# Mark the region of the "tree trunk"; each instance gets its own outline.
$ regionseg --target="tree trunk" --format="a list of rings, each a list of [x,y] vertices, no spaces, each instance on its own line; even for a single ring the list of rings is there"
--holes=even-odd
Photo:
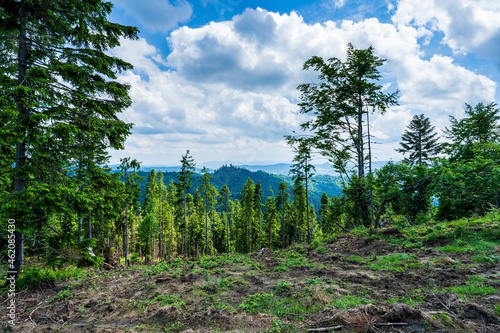
[[[126,193],[125,208],[125,244],[124,251],[125,263],[125,267],[128,267],[129,262],[128,261],[128,200],[127,181],[127,170],[126,168],[124,173],[125,179],[125,189]]]
[[[308,166],[307,162],[307,158],[306,156],[305,163],[305,180],[306,200],[306,210],[307,230],[307,241],[309,245],[311,242],[310,231],[309,212],[309,208],[308,189],[308,170],[307,172]]]
[[[89,211],[88,220],[88,238],[91,239],[92,239],[92,229],[91,216],[92,216],[90,212]]]
[[[208,257],[209,253],[209,247],[208,230],[208,211],[207,206],[208,204],[206,198],[205,199],[205,227],[206,231],[205,248],[205,253]]]
[[[19,36],[18,40],[19,44],[18,55],[18,85],[21,86],[25,85],[25,81],[27,70],[27,39],[26,24],[27,16],[25,2],[23,1],[19,3]],[[26,158],[26,128],[21,142],[16,142],[16,158],[14,178],[14,193],[19,194],[25,191],[25,177],[23,173],[23,168]],[[14,263],[15,279],[17,280],[18,276],[21,271],[24,261],[23,231],[21,231],[24,218],[23,216],[16,225],[15,236],[15,254]],[[17,107],[18,113],[17,122],[23,129],[27,123],[29,115],[27,109],[24,104],[22,96],[18,96]]]

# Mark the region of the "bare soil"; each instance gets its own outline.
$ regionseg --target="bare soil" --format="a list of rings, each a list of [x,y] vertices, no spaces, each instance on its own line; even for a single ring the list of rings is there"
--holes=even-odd
[[[108,271],[95,271],[92,277],[83,280],[58,283],[55,287],[21,292],[16,295],[17,325],[7,325],[5,314],[0,319],[0,328],[5,332],[281,332],[305,332],[311,329],[329,328],[337,332],[500,332],[500,319],[494,309],[500,309],[500,267],[489,264],[471,262],[467,254],[437,252],[432,246],[424,250],[410,250],[394,246],[380,240],[370,240],[351,235],[344,235],[325,247],[326,251],[319,251],[303,247],[295,247],[305,259],[306,265],[295,265],[286,261],[292,251],[274,251],[264,249],[234,262],[218,261],[218,267],[201,269],[195,261],[184,261],[183,266],[152,274],[146,273],[153,267],[139,267],[126,270],[122,267]],[[264,307],[248,312],[240,305],[250,296],[258,293],[274,294],[277,299],[295,299],[303,306],[302,310],[290,307],[289,312],[274,313]],[[384,256],[405,253],[415,255],[417,264],[396,270],[370,268],[370,264]],[[471,276],[481,276],[483,286],[494,288],[495,292],[486,295],[455,293],[449,291],[450,287],[467,286]],[[340,300],[357,300],[351,307]],[[6,302],[0,305],[0,313],[6,313]],[[287,290],[279,290],[280,284],[289,286]],[[278,268],[287,264],[288,270]],[[225,289],[221,281],[228,281]]]

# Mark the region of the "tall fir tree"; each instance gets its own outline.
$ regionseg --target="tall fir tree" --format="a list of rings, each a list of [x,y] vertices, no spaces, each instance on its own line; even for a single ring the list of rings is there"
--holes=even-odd
[[[63,210],[64,200],[78,194],[78,177],[71,177],[79,159],[86,154],[90,154],[93,160],[106,155],[107,148],[123,149],[126,136],[130,134],[131,125],[119,120],[116,115],[132,104],[128,94],[129,86],[116,80],[116,72],[133,68],[129,63],[109,55],[108,50],[119,45],[121,38],[137,38],[138,29],[110,22],[106,19],[112,9],[112,3],[100,0],[84,1],[5,0],[0,3],[0,32],[2,36],[0,56],[0,91],[3,112],[10,118],[5,121],[15,130],[8,144],[15,149],[15,155],[9,155],[9,164],[14,165],[12,194],[2,210],[11,216],[16,216],[16,256],[12,270],[19,273],[24,259],[23,232],[29,231],[30,225],[29,221],[46,218],[51,212]]]
[[[435,127],[431,125],[430,119],[424,116],[424,114],[414,116],[407,128],[403,133],[400,144],[401,148],[395,150],[403,154],[410,154],[404,161],[411,165],[421,165],[428,162],[433,157],[437,155],[441,150],[441,145],[438,141],[439,139],[438,134],[434,131]]]
[[[190,151],[188,149],[185,155],[182,156],[181,161],[181,169],[177,177],[178,181],[176,184],[176,187],[178,191],[180,200],[182,204],[182,226],[184,230],[183,249],[183,254],[188,256],[188,227],[186,197],[186,191],[190,189],[192,185],[192,180],[195,168],[194,158],[190,155]]]

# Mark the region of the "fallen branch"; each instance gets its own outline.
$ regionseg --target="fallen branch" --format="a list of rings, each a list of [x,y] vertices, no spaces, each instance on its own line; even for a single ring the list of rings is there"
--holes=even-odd
[[[460,319],[457,314],[456,314],[447,306],[438,298],[432,290],[431,291],[433,295],[453,317],[457,319]]]
[[[103,262],[102,265],[107,268],[110,269],[114,269],[115,267],[105,262]]]
[[[33,313],[38,309],[41,307],[39,306],[46,302],[45,301],[40,303],[30,312],[29,317],[30,320],[34,325],[33,331],[35,331],[35,330],[38,325],[32,318]]]
[[[320,332],[329,331],[338,330],[342,328],[343,327],[342,325],[338,325],[338,326],[331,327],[319,328],[307,329],[308,332]]]
[[[384,327],[393,326],[407,326],[410,324],[406,323],[376,323],[373,325],[378,326]]]
[[[335,222],[337,226],[338,226],[344,231],[348,233],[349,233],[351,232],[340,224],[341,223]]]

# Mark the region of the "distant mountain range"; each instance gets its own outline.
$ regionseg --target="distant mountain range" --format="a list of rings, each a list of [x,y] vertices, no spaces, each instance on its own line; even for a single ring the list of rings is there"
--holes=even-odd
[[[195,170],[200,173],[203,166],[209,168],[212,172],[220,168],[225,165],[233,166],[255,172],[259,171],[263,171],[268,173],[288,176],[292,163],[258,164],[260,165],[242,164],[233,164],[221,162],[207,162],[207,163],[196,165],[200,167]],[[313,174],[320,175],[340,176],[333,168],[331,164],[327,163],[323,163],[321,164],[314,164],[316,170]],[[141,171],[149,172],[151,170],[166,172],[176,172],[180,171],[180,166],[141,166]],[[377,169],[388,163],[387,161],[379,161],[373,162],[372,169]],[[114,170],[120,165],[117,164],[109,166]]]

